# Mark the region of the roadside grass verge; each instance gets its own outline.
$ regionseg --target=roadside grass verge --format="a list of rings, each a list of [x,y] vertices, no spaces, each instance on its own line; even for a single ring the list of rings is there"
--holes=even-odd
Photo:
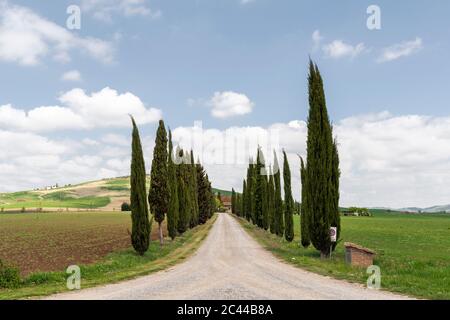
[[[138,256],[132,248],[112,253],[97,263],[88,265],[80,265],[81,271],[81,285],[83,289],[101,285],[109,284],[142,276],[162,270],[175,265],[188,257],[194,253],[208,234],[217,217],[215,214],[206,224],[198,226],[186,232],[181,236],[177,237],[174,241],[167,239],[163,247],[160,247],[158,241],[152,241],[148,250],[144,256]],[[59,272],[44,272],[34,273],[23,279],[19,288],[15,289],[0,289],[0,299],[20,299],[34,297],[44,296],[67,291],[66,284],[66,280],[68,276],[63,270]]]
[[[420,298],[433,299],[450,299],[450,215],[405,215],[392,213],[386,214],[380,213],[370,217],[342,217],[342,238],[330,260],[320,260],[320,254],[311,246],[305,250],[300,244],[300,216],[294,216],[295,228],[295,236],[294,241],[290,243],[255,226],[243,219],[237,218],[243,227],[264,247],[278,257],[293,265],[312,272],[356,283],[365,284],[369,276],[364,268],[352,267],[345,263],[344,242],[353,242],[375,250],[377,254],[373,263],[381,268],[381,286],[383,290],[390,291]]]

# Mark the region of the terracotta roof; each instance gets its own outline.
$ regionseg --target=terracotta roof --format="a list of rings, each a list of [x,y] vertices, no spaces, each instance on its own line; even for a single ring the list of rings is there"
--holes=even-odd
[[[345,242],[344,245],[346,248],[349,247],[353,248],[366,252],[370,254],[376,254],[376,252],[372,250],[361,246],[353,243],[347,242]]]

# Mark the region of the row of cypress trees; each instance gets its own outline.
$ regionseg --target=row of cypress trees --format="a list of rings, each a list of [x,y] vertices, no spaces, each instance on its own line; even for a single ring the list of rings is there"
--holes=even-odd
[[[130,200],[131,204],[132,230],[131,236],[132,244],[137,253],[142,255],[148,250],[153,219],[158,223],[160,244],[162,245],[164,240],[162,224],[167,215],[167,227],[169,236],[173,239],[178,235],[200,224],[204,224],[215,212],[215,200],[210,181],[202,165],[194,162],[193,151],[187,152],[179,148],[174,151],[171,131],[167,134],[163,120],[160,120],[156,136],[150,179],[150,189],[147,198],[146,189],[146,172],[139,132],[134,120],[131,116],[133,126],[132,139],[132,155],[130,180],[131,186]]]
[[[337,242],[331,242],[330,233],[330,227],[337,227],[337,240],[338,242],[341,232],[339,206],[339,184],[340,174],[337,142],[333,137],[333,129],[328,115],[322,77],[316,64],[310,61],[308,81],[309,97],[309,106],[307,144],[307,157],[306,162],[300,156],[300,172],[302,189],[301,196],[301,244],[306,248],[312,245],[321,253],[321,257],[327,257],[335,249]],[[287,241],[292,241],[294,237],[293,212],[297,210],[291,191],[291,174],[286,154],[283,150],[284,161],[283,166],[284,194],[284,202],[281,197],[280,175],[276,153],[274,159],[274,175],[271,171],[266,179],[263,153],[259,148],[256,162],[251,160],[247,172],[247,177],[243,183],[243,191],[241,204],[237,204],[237,195],[234,196],[233,212],[264,229],[279,236],[284,236]]]
[[[264,155],[260,147],[257,151],[256,163],[251,158],[247,172],[247,177],[243,182],[243,191],[242,195],[238,194],[232,189],[232,212],[238,216],[246,218],[250,222],[259,227],[281,237],[284,236],[287,241],[291,242],[294,238],[294,227],[293,223],[294,205],[294,201],[291,189],[291,174],[286,153],[284,150],[283,155],[284,159],[283,164],[284,193],[285,197],[283,202],[281,188],[281,176],[276,152],[274,152],[274,167],[267,172],[265,165]]]

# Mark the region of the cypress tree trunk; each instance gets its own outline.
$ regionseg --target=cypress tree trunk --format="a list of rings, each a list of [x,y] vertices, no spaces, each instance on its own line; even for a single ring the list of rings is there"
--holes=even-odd
[[[274,198],[275,216],[275,226],[276,234],[281,237],[284,235],[283,209],[283,203],[281,195],[281,185],[280,178],[281,174],[277,156],[275,151],[274,154],[274,172],[275,194]]]
[[[149,214],[146,190],[146,177],[145,166],[139,132],[133,117],[131,117],[133,127],[132,138],[132,152],[131,167],[130,182],[131,186],[130,195],[131,217],[132,221],[132,226],[131,241],[134,249],[139,255],[143,255],[148,249],[150,240],[151,224],[151,220],[149,220]]]
[[[169,236],[173,239],[175,239],[177,232],[178,221],[179,213],[179,209],[178,188],[177,181],[176,168],[172,158],[173,152],[172,134],[169,129],[169,147],[168,164],[169,178],[170,196],[169,207],[167,215],[167,224]]]
[[[170,193],[169,185],[168,166],[167,135],[163,120],[160,120],[156,136],[151,172],[151,181],[149,195],[149,201],[150,207],[159,226],[159,236],[160,244],[162,245],[164,241],[162,227],[162,223],[168,210]]]
[[[315,248],[321,252],[321,257],[328,257],[330,252],[331,244],[329,233],[333,208],[333,197],[331,183],[332,178],[333,146],[332,131],[328,115],[323,87],[323,82],[317,66],[310,61],[309,88],[309,105],[307,151],[306,183],[308,198],[308,230],[311,242]]]
[[[308,207],[309,209],[308,203],[306,181],[306,171],[303,160],[300,156],[301,163],[301,167],[300,171],[302,188],[301,198],[302,198],[300,219],[301,223],[301,243],[304,248],[309,247],[310,243],[308,228],[308,214],[309,216]]]
[[[285,231],[285,238],[288,242],[292,242],[294,238],[294,223],[293,219],[294,203],[291,187],[291,174],[287,156],[285,151],[283,151],[284,161],[283,171],[284,185],[285,204],[284,209]]]

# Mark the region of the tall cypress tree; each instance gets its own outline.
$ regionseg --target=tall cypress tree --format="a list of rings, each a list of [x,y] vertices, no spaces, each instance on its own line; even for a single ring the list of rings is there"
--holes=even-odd
[[[172,136],[171,130],[169,130],[169,148],[168,163],[170,195],[169,208],[167,214],[167,226],[169,235],[173,240],[177,234],[177,230],[179,214],[179,208],[178,189],[176,169],[175,165],[172,158],[173,153],[173,149]]]
[[[190,227],[192,228],[198,225],[199,212],[198,195],[197,176],[196,167],[193,154],[193,152],[191,149],[190,155],[189,170],[189,174],[191,186],[191,196],[192,206],[191,210],[192,214],[191,216]]]
[[[283,151],[284,161],[283,169],[284,187],[285,202],[284,209],[285,231],[285,239],[289,242],[293,241],[294,235],[294,223],[293,219],[294,203],[291,187],[291,174],[287,156],[285,151]]]
[[[242,198],[241,213],[242,217],[247,217],[246,211],[247,209],[246,200],[247,202],[247,184],[245,178],[243,181],[243,189]]]
[[[309,106],[307,148],[306,182],[308,197],[309,227],[308,229],[311,242],[315,248],[321,252],[321,257],[328,257],[330,252],[331,244],[329,233],[332,217],[334,216],[332,187],[330,186],[332,178],[333,150],[333,145],[332,130],[328,115],[323,85],[323,81],[317,66],[310,61],[309,84]]]
[[[159,234],[160,244],[162,245],[164,240],[162,227],[162,223],[168,210],[170,193],[169,184],[167,162],[168,155],[167,146],[167,135],[163,120],[160,120],[156,135],[151,172],[151,179],[149,195],[149,200],[150,208],[159,226]]]
[[[280,178],[281,174],[277,156],[274,150],[274,174],[275,194],[274,198],[275,216],[275,229],[278,236],[282,237],[284,233],[283,210],[283,203],[281,195],[281,185]]]
[[[337,227],[337,241],[340,237],[340,233],[341,229],[340,223],[339,202],[340,195],[339,192],[340,171],[339,166],[339,157],[336,139],[333,143],[332,162],[331,190],[332,198],[332,204],[330,213],[331,215],[330,219],[330,223],[331,227]],[[335,249],[337,242],[333,244],[333,250]]]
[[[275,212],[275,193],[274,176],[271,169],[270,168],[270,173],[268,187],[268,201],[269,221],[270,231],[272,234],[276,234]]]
[[[236,194],[234,188],[232,188],[232,195],[231,199],[232,213],[235,214],[236,214]]]
[[[133,117],[131,117],[133,127],[132,136],[132,156],[131,163],[130,186],[131,184],[130,199],[132,226],[131,241],[134,249],[139,255],[143,255],[148,249],[150,240],[151,224],[151,220],[149,220],[149,214],[146,190],[146,175],[145,166],[139,132]]]
[[[196,167],[197,167],[197,176],[198,190],[199,212],[199,223],[202,224],[206,223],[210,216],[211,206],[210,185],[208,180],[204,169],[199,162]]]
[[[300,217],[301,225],[301,243],[304,248],[309,247],[310,243],[308,228],[309,224],[308,223],[308,217],[309,215],[308,208],[309,210],[308,199],[306,183],[306,171],[303,159],[300,156],[301,164],[300,174],[301,176],[301,183],[302,187],[301,196],[302,201],[301,206],[301,213]]]
[[[258,227],[263,228],[263,212],[264,190],[263,179],[264,175],[262,175],[263,165],[262,163],[263,159],[262,150],[258,147],[257,154],[257,159],[256,164],[254,168],[255,183],[254,196],[254,222]]]
[[[247,178],[246,183],[247,181],[246,190],[246,218],[250,223],[252,216],[252,209],[253,187],[253,178],[252,161],[254,161],[250,159],[249,166],[247,170]]]
[[[177,184],[178,188],[179,208],[179,216],[177,229],[180,234],[184,233],[188,228],[190,220],[190,216],[189,211],[190,211],[189,196],[185,177],[186,165],[184,162],[184,151],[178,147],[177,149],[178,158],[181,159],[181,163],[176,166],[177,172]]]

